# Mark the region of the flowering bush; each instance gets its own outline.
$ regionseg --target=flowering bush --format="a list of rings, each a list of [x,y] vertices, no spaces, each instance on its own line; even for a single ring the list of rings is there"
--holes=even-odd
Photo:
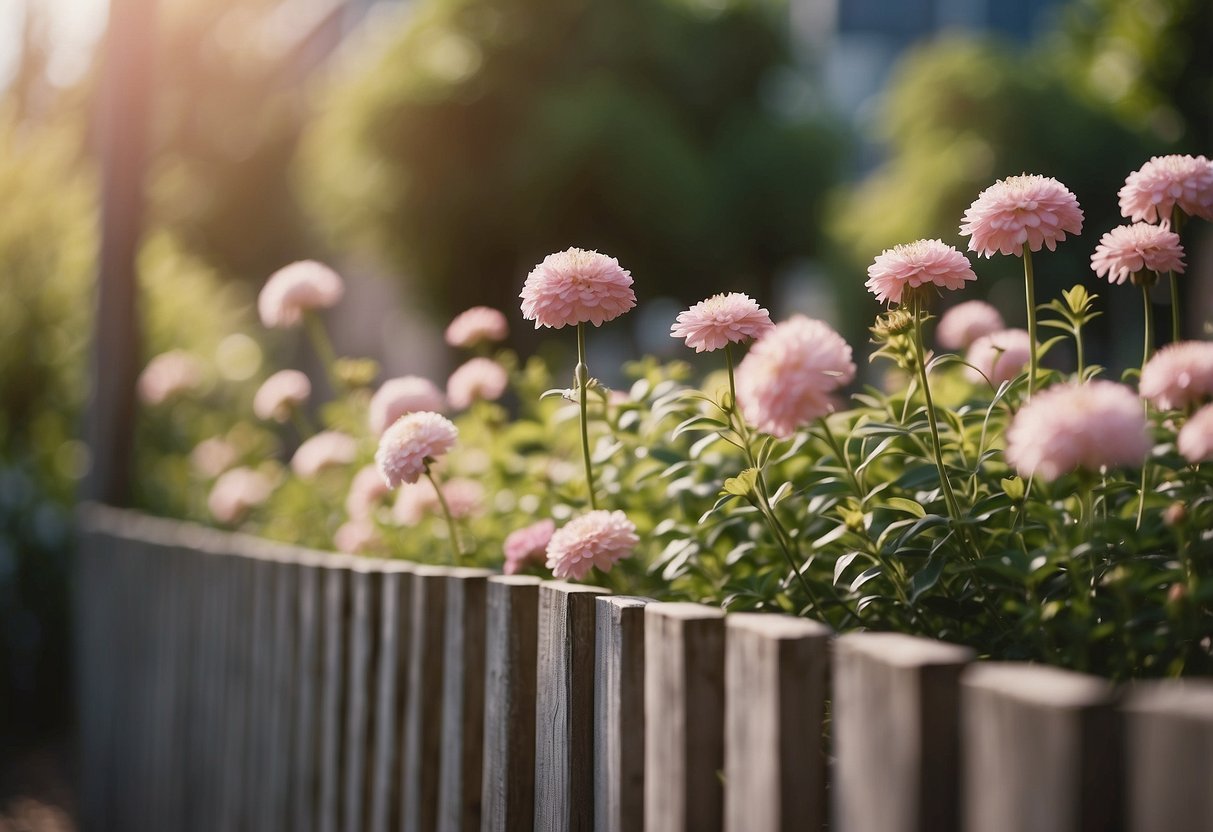
[[[1083,213],[1074,194],[1054,179],[1025,175],[1000,181],[978,195],[961,228],[978,255],[1016,255],[1024,262],[1029,330],[1008,329],[997,309],[974,301],[956,306],[939,324],[937,352],[930,349],[931,307],[941,292],[961,292],[980,278],[965,254],[939,240],[919,240],[882,252],[868,271],[868,288],[887,309],[875,319],[871,360],[891,363],[889,390],[867,387],[844,398],[857,373],[851,346],[826,323],[797,315],[777,324],[751,297],[717,294],[677,316],[670,333],[696,352],[722,352],[718,371],[694,385],[687,364],[646,359],[629,364],[630,388],[612,391],[590,376],[584,328],[606,324],[634,307],[633,277],[612,257],[576,248],[550,256],[533,269],[522,288],[522,317],[546,328],[575,328],[578,358],[570,388],[555,387],[545,364],[492,346],[507,337],[508,318],[483,306],[461,314],[446,331],[449,345],[477,353],[443,385],[417,377],[386,380],[377,390],[329,347],[316,311],[342,296],[336,273],[312,263],[280,271],[266,286],[267,325],[303,322],[338,391],[313,428],[298,411],[310,393],[297,377],[276,374],[263,385],[256,413],[299,445],[292,461],[240,467],[238,456],[198,445],[216,521],[307,544],[426,561],[475,563],[601,583],[617,590],[813,616],[838,628],[896,629],[968,644],[993,657],[1047,661],[1118,677],[1213,672],[1213,344],[1177,341],[1154,354],[1149,323],[1138,390],[1083,362],[1083,326],[1097,315],[1094,295],[1080,285],[1041,306],[1034,301],[1032,256],[1082,232]],[[1181,163],[1151,162],[1126,183],[1125,215],[1161,223],[1108,232],[1092,258],[1093,277],[1147,284],[1183,270],[1180,215],[1206,216],[1213,168],[1202,156]],[[1079,359],[1075,368],[1043,367],[1052,345],[1072,338]],[[1041,342],[1036,324],[1063,333]],[[1172,189],[1159,182],[1169,171],[1180,178]]]

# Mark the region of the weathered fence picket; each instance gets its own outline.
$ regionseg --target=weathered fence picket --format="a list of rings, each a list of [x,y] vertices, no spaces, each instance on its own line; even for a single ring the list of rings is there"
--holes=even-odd
[[[822,625],[799,619],[621,597],[567,583],[316,552],[107,509],[85,510],[75,594],[80,695],[81,815],[85,830],[240,830],[484,832],[591,829],[602,832],[837,830],[849,832],[1120,830],[1127,832],[1195,832],[1213,827],[1213,682],[1139,682],[1119,691],[1105,681],[1040,666],[977,662],[968,648],[894,634],[858,633],[835,637]]]

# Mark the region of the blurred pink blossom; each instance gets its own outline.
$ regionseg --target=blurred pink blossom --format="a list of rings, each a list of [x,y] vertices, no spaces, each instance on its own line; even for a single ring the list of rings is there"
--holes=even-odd
[[[588,322],[598,326],[619,316],[635,306],[635,297],[629,272],[621,267],[615,258],[593,251],[571,248],[549,255],[527,276],[521,295],[524,319],[535,321],[535,328],[544,327],[556,328]]]
[[[982,336],[991,334],[1006,328],[1003,318],[997,309],[988,303],[978,300],[969,300],[953,306],[943,314],[936,329],[936,339],[943,348],[954,350],[966,349]]]
[[[618,561],[631,555],[639,540],[634,525],[622,511],[595,510],[572,520],[552,535],[547,548],[547,566],[557,578],[580,580],[586,577],[592,568],[596,567],[603,572],[609,572]]]
[[[928,285],[954,290],[963,288],[966,281],[975,281],[976,277],[967,258],[961,252],[937,239],[928,239],[900,245],[882,252],[868,268],[869,278],[865,285],[875,295],[877,302],[902,303],[905,289]]]
[[[384,542],[382,537],[373,523],[367,520],[351,520],[340,526],[334,534],[333,542],[338,551],[350,554],[366,554],[374,552],[383,548]]]
[[[680,313],[671,329],[671,337],[685,339],[686,345],[698,352],[719,350],[729,343],[740,343],[760,337],[774,328],[768,311],[742,292],[715,295],[694,305],[689,309]]]
[[[445,331],[445,340],[451,346],[457,348],[471,348],[482,342],[501,342],[508,336],[508,324],[506,318],[499,310],[484,306],[476,306],[461,313],[452,320]]]
[[[476,357],[463,364],[452,373],[447,382],[447,397],[451,406],[459,411],[468,407],[476,400],[492,401],[501,397],[507,388],[509,379],[506,370],[498,363],[488,358]]]
[[[288,328],[298,325],[306,311],[331,307],[339,302],[344,292],[344,284],[340,276],[326,265],[309,260],[296,262],[285,266],[272,274],[263,287],[258,297],[258,311],[262,324],[269,328]]]
[[[203,365],[197,357],[183,350],[172,350],[156,356],[150,360],[140,375],[137,382],[137,390],[140,400],[145,404],[151,406],[158,405],[176,396],[196,389],[201,385],[203,378]]]
[[[415,483],[427,469],[429,462],[442,456],[453,446],[459,432],[454,424],[440,414],[432,412],[416,412],[405,415],[391,425],[381,438],[375,459],[379,470],[389,488],[395,488],[403,484]]]
[[[311,437],[298,447],[291,461],[291,467],[295,474],[303,479],[313,479],[323,470],[330,467],[349,464],[355,460],[357,453],[357,445],[352,436],[336,431],[324,431]]]
[[[1018,411],[1007,431],[1006,460],[1024,478],[1035,476],[1050,482],[1078,467],[1096,473],[1104,466],[1140,466],[1151,448],[1141,400],[1127,387],[1110,381],[1096,380],[1081,384],[1059,385],[1038,393]]]
[[[1187,341],[1168,345],[1158,350],[1143,368],[1139,384],[1140,394],[1160,410],[1182,409],[1201,403],[1213,394],[1213,343],[1201,341]]]
[[[432,484],[427,478],[400,487],[392,511],[393,519],[399,524],[409,526],[415,525],[427,515],[440,513],[442,507]],[[484,503],[484,488],[479,482],[464,478],[454,478],[442,485],[442,494],[454,519],[466,518],[479,512]]]
[[[1084,216],[1076,198],[1062,183],[1051,177],[1024,174],[1005,178],[984,190],[965,212],[959,233],[971,237],[968,248],[980,256],[991,257],[996,251],[1006,255],[1022,255],[1025,246],[1034,252],[1046,247],[1051,251],[1055,250],[1056,243],[1065,240],[1067,232],[1076,235],[1081,233]]]
[[[978,338],[969,348],[965,361],[972,367],[966,368],[966,376],[974,383],[984,384],[988,382],[996,388],[1002,383],[1013,379],[1020,374],[1029,363],[1031,355],[1031,341],[1028,333],[1021,329],[1005,329]]]
[[[1173,271],[1181,274],[1185,268],[1183,260],[1184,252],[1179,235],[1166,227],[1139,222],[1128,226],[1119,226],[1104,234],[1091,258],[1092,268],[1099,277],[1107,277],[1110,283],[1121,284],[1143,270],[1148,270],[1159,274]]]
[[[745,418],[760,430],[781,438],[791,435],[796,429],[833,410],[832,393],[853,380],[856,370],[850,347],[840,335],[823,322],[802,316],[794,316],[757,341],[738,367],[736,376],[738,400]]]
[[[1130,174],[1118,194],[1121,214],[1134,221],[1170,223],[1175,205],[1188,215],[1213,221],[1213,163],[1204,156],[1170,155],[1152,158],[1140,169]]]
[[[546,550],[555,530],[555,522],[550,519],[544,519],[510,533],[506,538],[503,546],[505,561],[503,570],[505,574],[517,574],[529,563],[543,563],[546,557]]]
[[[1192,464],[1203,462],[1213,461],[1213,405],[1207,405],[1195,413],[1179,431],[1177,445],[1179,452]]]
[[[211,437],[200,442],[191,452],[190,459],[192,466],[206,478],[215,478],[228,469],[238,460],[238,452],[234,445],[222,437]]]
[[[402,416],[408,413],[423,411],[442,412],[446,407],[446,403],[441,392],[434,383],[422,377],[410,375],[391,379],[383,383],[373,396],[369,406],[369,415],[370,427],[375,436],[380,436],[391,425]]]
[[[294,408],[307,401],[311,393],[311,385],[307,376],[298,370],[288,369],[275,373],[265,380],[256,393],[253,402],[254,413],[259,419],[285,422],[289,419]]]
[[[389,491],[383,477],[374,465],[369,465],[360,469],[353,478],[345,505],[347,516],[353,520],[365,520],[371,518]]]
[[[230,525],[239,522],[247,513],[249,509],[266,501],[273,491],[274,485],[270,478],[261,472],[245,467],[240,467],[228,471],[219,476],[211,490],[208,499],[208,507],[211,513],[219,522]]]

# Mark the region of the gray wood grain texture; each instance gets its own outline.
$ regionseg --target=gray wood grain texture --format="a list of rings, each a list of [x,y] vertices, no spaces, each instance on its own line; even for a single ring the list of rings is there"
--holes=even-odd
[[[596,613],[595,599],[607,590],[561,581],[545,581],[539,589],[536,713],[535,832],[588,832],[593,829],[594,809],[593,764],[594,665]]]
[[[832,630],[823,624],[783,615],[738,613],[726,618],[725,827],[730,832],[800,832],[823,829],[828,816],[826,784],[825,709]]]
[[[380,648],[375,681],[372,761],[369,776],[370,787],[368,832],[387,832],[400,827],[402,768],[401,736],[406,705],[408,662],[411,637],[412,565],[399,561],[390,561],[382,565],[379,638]]]
[[[1127,697],[1123,708],[1127,789],[1127,829],[1131,832],[1205,832],[1213,828],[1213,681],[1200,679],[1138,683]]]
[[[719,609],[687,603],[652,603],[645,607],[645,832],[711,832],[722,828],[723,792],[720,776],[724,766],[724,615]]]
[[[369,821],[370,772],[372,749],[371,722],[374,715],[373,704],[379,648],[381,587],[382,574],[374,560],[358,559],[352,564],[350,573],[352,606],[347,637],[348,684],[345,707],[343,809],[343,829],[347,832],[364,832]]]
[[[295,616],[298,591],[298,562],[285,556],[275,559],[274,566],[272,625],[271,641],[274,646],[270,664],[269,711],[267,721],[269,736],[269,784],[264,799],[267,806],[270,826],[262,827],[268,830],[290,830],[289,811],[291,804],[291,764],[295,751],[292,742],[292,729],[295,722],[294,710],[298,702],[292,683],[295,675],[297,625]]]
[[[402,745],[403,750],[402,799],[401,809],[404,832],[433,832],[437,823],[438,788],[443,701],[443,673],[445,654],[446,593],[450,569],[436,566],[417,566],[413,573],[411,644],[409,658],[408,687]]]
[[[644,821],[644,657],[644,608],[651,599],[628,596],[601,596],[596,598],[594,740],[595,832],[642,832]]]
[[[951,832],[959,827],[959,675],[966,664],[974,658],[973,650],[945,643],[891,633],[857,633],[840,636],[834,643],[834,668],[832,704],[833,749],[836,757],[832,784],[833,828],[877,832]]]
[[[990,662],[972,665],[962,674],[962,749],[964,793],[964,817],[966,828],[994,832],[1091,832],[1120,829],[1122,791],[1120,787],[1120,742],[1113,688],[1106,680],[1041,665]]]
[[[538,578],[527,576],[495,576],[489,579],[486,594],[486,666],[484,728],[485,735],[482,792],[482,832],[510,832],[533,829],[534,801],[536,654],[538,631]]]
[[[323,650],[324,567],[315,559],[299,561],[296,567],[297,588],[294,611],[295,633],[295,660],[293,664],[293,689],[292,750],[289,769],[289,811],[287,816],[291,829],[314,830],[320,777],[320,754],[321,692],[324,677]]]
[[[322,633],[322,672],[319,693],[319,777],[315,826],[318,832],[337,832],[341,820],[340,805],[343,765],[343,734],[347,684],[346,645],[350,614],[350,573],[348,559],[334,560],[324,564],[323,574]]]
[[[493,573],[484,569],[455,568],[447,578],[444,650],[444,676],[437,829],[443,832],[474,832],[481,826],[481,795],[482,777],[485,665],[485,621],[487,580]]]

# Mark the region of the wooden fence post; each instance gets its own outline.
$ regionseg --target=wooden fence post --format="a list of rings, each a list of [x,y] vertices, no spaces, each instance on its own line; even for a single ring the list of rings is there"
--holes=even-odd
[[[312,553],[299,553],[296,565],[296,591],[293,619],[295,630],[295,658],[293,664],[292,685],[294,704],[291,723],[292,747],[289,770],[289,800],[288,823],[290,829],[313,830],[316,826],[318,789],[320,780],[320,725],[322,721],[321,696],[324,679],[324,640],[325,576],[328,571],[323,564],[322,556]]]
[[[596,597],[605,593],[604,589],[559,581],[545,581],[539,588],[538,597],[535,796],[535,832],[590,832],[594,822],[593,744]]]
[[[966,828],[988,832],[1093,832],[1118,829],[1121,814],[1120,741],[1112,687],[1106,680],[1045,666],[1010,663],[980,663],[967,668],[962,677],[962,749]]]
[[[447,578],[444,654],[444,673],[437,828],[442,832],[474,832],[480,829],[483,743],[487,579],[494,573],[486,569],[452,568]]]
[[[594,738],[595,832],[642,832],[644,820],[644,760],[645,754],[644,683],[644,608],[651,599],[609,595],[596,598]]]
[[[482,792],[482,832],[508,832],[531,829],[533,825],[536,669],[538,618],[538,578],[527,576],[494,576],[488,580],[486,599],[486,668],[484,729],[485,735]]]
[[[1192,679],[1139,683],[1128,696],[1124,710],[1126,743],[1127,829],[1131,832],[1206,832],[1213,827],[1213,681]]]
[[[340,805],[343,765],[343,733],[348,677],[348,664],[345,650],[350,616],[350,558],[334,556],[323,564],[322,645],[322,672],[319,693],[319,775],[316,829],[320,832],[337,832],[341,820]]]
[[[831,629],[817,622],[782,615],[738,613],[726,618],[725,823],[728,832],[787,832],[822,829],[826,821],[826,748],[823,740]]]
[[[717,608],[687,603],[651,603],[645,607],[645,832],[711,832],[722,827],[723,794],[720,776],[724,766],[724,614]]]
[[[345,716],[344,742],[343,829],[347,832],[363,832],[369,820],[368,760],[371,746],[371,721],[375,715],[371,705],[379,656],[381,577],[377,561],[365,558],[355,558],[351,564],[349,577],[350,583],[351,609],[346,641],[348,676]]]
[[[890,633],[856,633],[842,636],[834,642],[834,677],[832,703],[833,746],[836,760],[832,789],[834,829],[868,832],[951,832],[959,827],[959,678],[962,668],[975,657],[971,649],[922,638]]]
[[[412,627],[413,565],[403,561],[386,561],[382,566],[380,610],[379,659],[376,670],[372,760],[370,773],[369,832],[388,832],[399,828],[400,817],[403,750],[400,746],[407,700],[408,664]]]
[[[404,832],[432,832],[436,828],[441,731],[447,584],[450,569],[434,566],[417,566],[413,573],[412,623],[411,633],[412,641],[409,659],[408,689],[402,745],[403,751],[402,815]]]

